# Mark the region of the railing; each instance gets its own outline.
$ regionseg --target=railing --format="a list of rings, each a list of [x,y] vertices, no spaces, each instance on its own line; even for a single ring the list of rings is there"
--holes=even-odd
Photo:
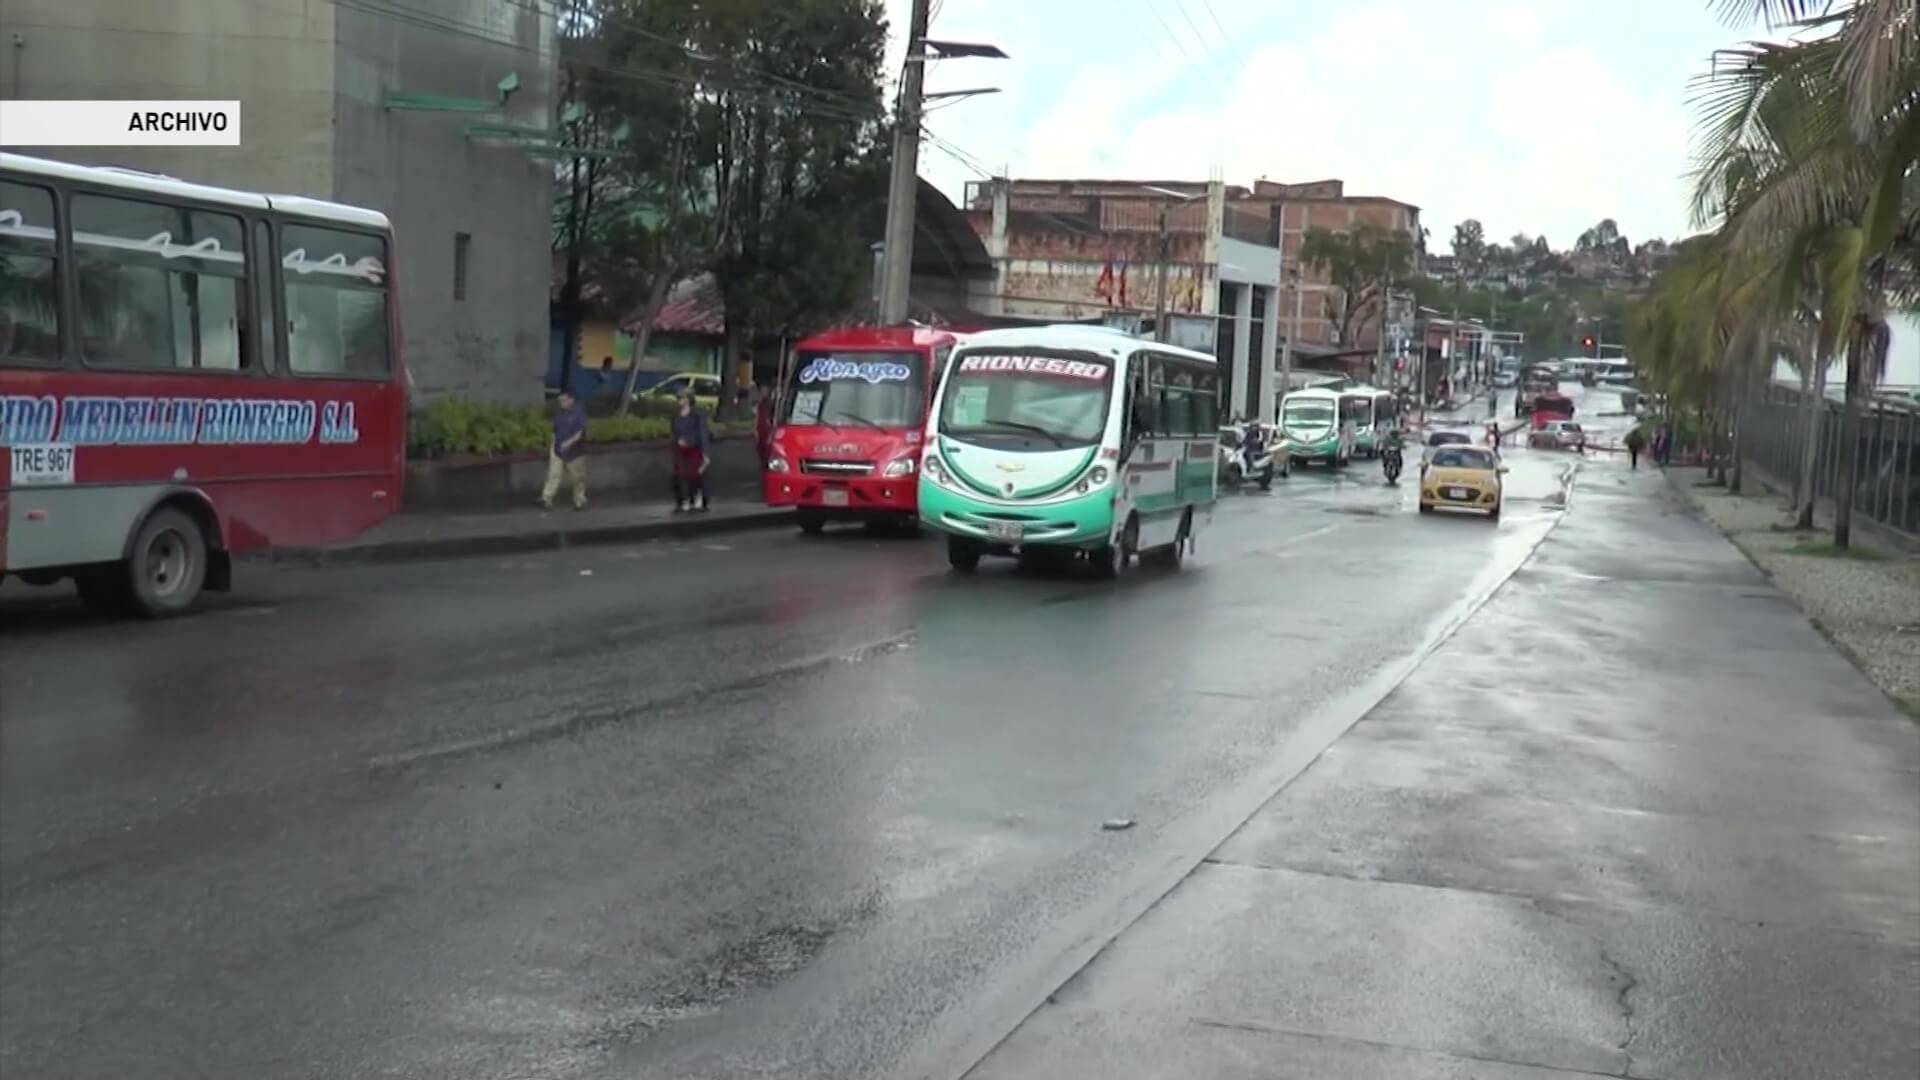
[[[1880,525],[1911,536],[1920,537],[1920,408],[1878,397],[1864,406],[1859,434],[1854,511]],[[1747,457],[1785,483],[1792,483],[1802,472],[1808,416],[1797,388],[1771,384],[1749,405],[1744,442]],[[1830,499],[1845,482],[1840,473],[1844,404],[1830,400],[1821,403],[1814,473],[1814,495]]]

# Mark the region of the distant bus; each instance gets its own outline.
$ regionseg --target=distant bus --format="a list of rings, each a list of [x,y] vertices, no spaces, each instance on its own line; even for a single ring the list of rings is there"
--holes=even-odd
[[[326,545],[349,539],[399,510],[402,496],[406,402],[388,220],[378,212],[303,198],[238,192],[141,173],[0,154],[0,439],[9,467],[0,474],[0,574],[43,586],[70,578],[92,608],[155,617],[187,611],[202,590],[230,587],[232,555],[273,547]]]

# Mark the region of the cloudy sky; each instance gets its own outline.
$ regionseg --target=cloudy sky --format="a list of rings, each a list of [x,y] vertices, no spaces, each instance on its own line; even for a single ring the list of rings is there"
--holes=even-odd
[[[921,173],[958,199],[966,182],[998,169],[1015,176],[1201,179],[1218,170],[1229,183],[1343,178],[1349,193],[1385,195],[1420,205],[1434,251],[1445,251],[1456,221],[1476,216],[1491,238],[1544,234],[1558,248],[1603,217],[1614,217],[1630,240],[1688,234],[1689,79],[1704,68],[1713,49],[1764,34],[1761,26],[1729,26],[1702,0],[937,0],[931,37],[997,43],[1012,59],[946,61],[932,67],[929,90],[998,86],[1003,93],[943,105],[926,118],[933,139],[922,153]],[[890,71],[897,71],[910,0],[884,0],[895,32]]]

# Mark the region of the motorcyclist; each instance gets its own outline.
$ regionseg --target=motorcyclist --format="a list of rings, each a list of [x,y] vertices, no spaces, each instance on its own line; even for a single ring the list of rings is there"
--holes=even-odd
[[[1382,439],[1381,456],[1384,469],[1391,469],[1404,464],[1405,429],[1403,423],[1395,423],[1386,427]]]
[[[1251,473],[1254,461],[1264,450],[1265,433],[1262,424],[1256,419],[1246,419],[1242,421],[1242,432],[1241,445],[1243,458],[1247,471]]]

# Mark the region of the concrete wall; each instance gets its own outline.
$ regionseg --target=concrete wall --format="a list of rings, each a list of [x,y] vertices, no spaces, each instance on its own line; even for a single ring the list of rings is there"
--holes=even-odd
[[[147,170],[219,186],[321,197],[381,210],[393,220],[396,236],[393,264],[401,299],[405,357],[418,400],[455,395],[505,402],[540,399],[547,347],[552,169],[517,147],[468,142],[464,127],[474,120],[545,126],[553,115],[556,29],[544,6],[481,0],[409,0],[409,6],[447,23],[433,27],[320,0],[0,0],[0,95],[29,99],[240,99],[243,145],[233,148],[22,148],[45,157]],[[503,116],[385,110],[387,91],[488,99],[508,71],[519,71],[522,87]],[[454,236],[471,234],[465,300],[453,298]]]
[[[25,153],[68,161],[133,168],[221,186],[329,198],[334,197],[332,143],[335,16],[348,14],[330,3],[307,0],[0,0],[0,97],[23,99],[190,99],[241,100],[241,147],[18,148]]]
[[[395,263],[401,294],[406,357],[418,399],[453,396],[502,401],[537,401],[542,393],[547,344],[553,167],[514,146],[471,142],[464,132],[470,121],[546,126],[553,116],[556,33],[553,20],[528,6],[485,0],[411,0],[412,6],[459,25],[464,32],[419,26],[355,9],[337,8],[335,172],[337,199],[379,208],[394,220],[397,236]],[[384,109],[387,91],[485,100],[496,96],[495,84],[510,71],[518,71],[522,84],[504,115],[487,115]],[[454,299],[455,235],[470,233],[465,299]]]

